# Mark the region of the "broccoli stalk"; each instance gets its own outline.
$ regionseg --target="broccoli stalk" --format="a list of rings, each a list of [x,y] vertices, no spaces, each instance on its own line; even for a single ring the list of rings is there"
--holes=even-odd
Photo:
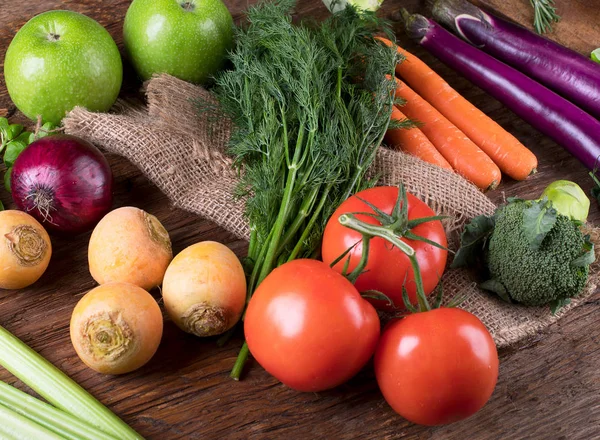
[[[466,226],[461,238],[461,246],[454,259],[451,267],[478,267],[484,279],[480,287],[496,294],[505,301],[531,306],[550,305],[553,313],[581,293],[587,282],[590,264],[594,261],[594,247],[589,238],[580,231],[580,223],[558,213],[547,199],[532,201],[511,198],[507,204],[497,209],[492,217],[480,216],[475,218]]]

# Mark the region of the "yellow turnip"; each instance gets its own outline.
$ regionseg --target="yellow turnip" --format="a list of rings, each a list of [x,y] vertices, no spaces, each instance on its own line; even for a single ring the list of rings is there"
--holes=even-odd
[[[92,290],[82,297],[73,312],[70,324],[70,334],[72,343],[80,359],[88,366],[96,371],[106,374],[124,374],[140,368],[148,362],[156,352],[162,336],[163,326],[163,318],[157,302],[146,290],[128,283],[107,283]]]
[[[29,286],[38,280],[48,267],[52,252],[51,242],[47,233],[40,223],[27,213],[14,210],[0,211],[0,289],[19,289]]]
[[[177,255],[170,264],[165,274],[162,291],[165,308],[171,319],[184,331],[198,336],[211,336],[223,333],[233,327],[240,318],[244,308],[246,296],[246,282],[243,268],[238,258],[227,246],[216,242],[206,241],[190,246]]]
[[[110,282],[127,282],[149,290],[161,284],[166,270],[172,258],[171,242],[167,231],[156,217],[140,209],[132,207],[123,207],[110,212],[96,226],[91,236],[88,252],[89,269],[92,276],[100,285]]]

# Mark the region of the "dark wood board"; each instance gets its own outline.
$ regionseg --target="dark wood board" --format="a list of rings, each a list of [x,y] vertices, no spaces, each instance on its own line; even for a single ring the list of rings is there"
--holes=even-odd
[[[149,364],[137,372],[117,377],[99,375],[83,365],[70,344],[68,328],[71,312],[81,295],[96,285],[87,270],[87,244],[89,234],[70,239],[53,238],[54,254],[48,271],[38,283],[22,291],[0,291],[0,323],[62,369],[149,439],[255,439],[291,438],[296,439],[582,439],[600,438],[600,327],[597,323],[600,300],[598,293],[545,332],[523,345],[502,351],[499,383],[489,403],[474,417],[450,426],[431,428],[412,425],[394,413],[379,394],[370,366],[348,383],[332,391],[316,394],[295,392],[283,386],[252,361],[244,380],[236,384],[227,377],[241,343],[241,334],[219,349],[213,339],[203,340],[181,333],[171,322],[165,322],[165,332],[159,351]],[[587,191],[592,187],[586,170],[558,145],[529,126],[504,107],[401,36],[401,26],[397,27],[400,39],[463,94],[531,148],[540,158],[539,173],[524,183],[507,180],[489,196],[497,203],[507,196],[535,197],[551,180],[568,179],[577,182]],[[176,253],[192,243],[208,239],[222,241],[243,257],[246,245],[206,220],[171,207],[167,199],[130,164],[118,157],[109,157],[117,181],[115,206],[135,205],[157,215],[170,232]],[[3,0],[0,5],[0,61],[15,32],[33,15],[50,9],[70,9],[87,14],[106,26],[122,49],[121,24],[130,0],[42,0],[22,2]],[[563,19],[551,37],[584,53],[600,45],[598,0],[556,0]],[[532,15],[528,0],[480,0],[484,4],[530,27]],[[393,19],[401,5],[412,11],[422,11],[424,2],[415,0],[386,0],[381,13]],[[319,0],[299,1],[298,16],[325,17],[326,11]],[[4,83],[0,78],[0,114],[9,114],[14,121],[25,121],[10,102]],[[235,18],[239,20],[248,1],[232,0],[225,1]],[[123,93],[134,93],[140,85],[128,69]],[[600,225],[600,211],[593,201],[590,221]],[[28,389],[2,369],[0,379]],[[6,192],[0,189],[0,201],[13,207]]]

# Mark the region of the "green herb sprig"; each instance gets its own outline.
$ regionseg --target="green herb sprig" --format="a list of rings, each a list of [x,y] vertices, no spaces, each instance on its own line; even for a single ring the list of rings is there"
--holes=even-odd
[[[261,281],[277,266],[293,259],[315,257],[318,253],[325,224],[337,206],[350,195],[373,184],[365,175],[389,126],[395,91],[394,71],[399,58],[396,50],[380,43],[373,37],[382,30],[393,39],[389,26],[373,13],[359,12],[350,6],[320,24],[309,22],[293,25],[291,17],[294,1],[263,2],[247,10],[248,26],[237,29],[237,46],[230,56],[233,68],[217,76],[215,92],[222,110],[234,123],[229,149],[242,176],[238,194],[247,197],[246,214],[250,225],[248,301]],[[232,372],[232,378],[238,379],[249,351],[245,343]],[[206,111],[206,104],[200,103],[200,111]]]
[[[559,22],[561,17],[557,14],[554,0],[529,0],[534,9],[534,29],[540,34],[552,31],[552,23],[556,23]]]

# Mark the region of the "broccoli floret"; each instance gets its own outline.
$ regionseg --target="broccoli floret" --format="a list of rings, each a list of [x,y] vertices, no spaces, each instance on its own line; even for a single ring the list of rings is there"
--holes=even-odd
[[[461,235],[461,246],[454,258],[452,267],[468,266],[476,268],[487,280],[480,284],[481,288],[497,293],[503,300],[534,306],[549,304],[554,312],[583,291],[588,278],[590,265],[594,260],[594,247],[588,236],[584,236],[580,229],[581,223],[558,213],[549,200],[545,199],[532,201],[516,199],[497,209],[493,216],[480,216],[471,220]]]
[[[556,213],[556,220],[537,248],[532,246],[524,226],[524,213],[532,204],[525,201],[514,201],[499,209],[495,216],[495,224],[485,257],[490,274],[491,280],[481,286],[490,288],[501,295],[503,289],[511,300],[527,305],[539,306],[577,296],[584,289],[589,273],[589,263],[580,264],[582,255],[589,251],[588,242],[580,230],[577,224],[567,217]]]

